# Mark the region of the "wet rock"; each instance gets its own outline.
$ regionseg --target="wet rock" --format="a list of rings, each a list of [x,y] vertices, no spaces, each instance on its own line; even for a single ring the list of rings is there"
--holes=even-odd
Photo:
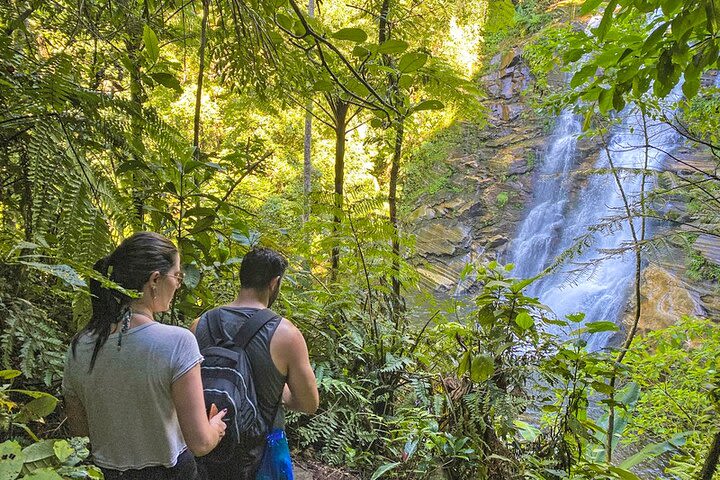
[[[436,214],[435,210],[425,205],[422,205],[411,212],[408,218],[408,220],[412,222],[416,222],[420,220],[429,220],[435,218]]]
[[[484,203],[481,201],[473,204],[464,212],[464,216],[470,218],[479,217],[484,213],[485,209]]]
[[[508,171],[508,175],[521,175],[529,172],[533,170],[534,166],[530,164],[524,159],[519,159],[512,163]]]
[[[508,238],[502,235],[496,235],[490,238],[489,238],[486,244],[486,249],[495,249],[508,243]]]
[[[466,238],[466,233],[467,229],[461,225],[444,224],[439,222],[434,222],[431,224],[423,227],[417,232],[416,245],[417,252],[422,255],[435,255],[439,256],[446,255],[453,255],[459,249]]]
[[[650,265],[643,272],[642,276],[643,288],[642,287],[643,297],[641,301],[641,315],[638,325],[638,331],[645,332],[665,328],[673,324],[683,315],[701,314],[702,310],[694,297],[683,285],[681,280],[667,270],[657,265]],[[625,321],[627,325],[631,325],[633,320],[632,313],[626,316]]]

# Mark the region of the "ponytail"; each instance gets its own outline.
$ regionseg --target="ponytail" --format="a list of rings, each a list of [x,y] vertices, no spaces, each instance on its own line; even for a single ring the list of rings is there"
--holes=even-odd
[[[104,277],[126,289],[142,291],[145,284],[153,272],[167,273],[173,267],[177,253],[175,246],[163,236],[150,232],[139,232],[128,238],[111,254],[98,260],[92,268]],[[71,344],[73,357],[75,356],[77,343],[80,337],[86,333],[97,335],[89,367],[89,373],[93,369],[98,353],[107,341],[113,325],[123,320],[123,334],[132,314],[130,306],[132,297],[116,289],[107,287],[95,278],[90,278],[89,283],[92,308],[92,315],[88,325],[74,337]],[[118,343],[118,349],[120,345],[120,337]]]

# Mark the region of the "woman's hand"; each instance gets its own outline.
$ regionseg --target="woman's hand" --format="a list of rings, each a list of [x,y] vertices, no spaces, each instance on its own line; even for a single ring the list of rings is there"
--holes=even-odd
[[[220,439],[225,435],[225,431],[227,426],[223,419],[227,412],[227,409],[223,409],[222,411],[218,412],[217,406],[213,403],[210,408],[208,416],[209,422],[212,427],[216,430]]]
[[[226,426],[223,421],[226,411],[217,412],[217,407],[211,408],[210,415],[206,415],[200,371],[200,364],[197,364],[186,373],[175,381],[171,386],[173,402],[176,409],[179,423],[185,440],[192,453],[197,457],[205,455],[214,449],[224,435]]]

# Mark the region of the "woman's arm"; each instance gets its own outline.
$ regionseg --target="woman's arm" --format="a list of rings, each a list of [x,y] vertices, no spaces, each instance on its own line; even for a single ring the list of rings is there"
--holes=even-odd
[[[69,395],[64,396],[65,404],[65,412],[67,417],[69,429],[72,436],[79,436],[77,437],[89,436],[89,428],[87,420],[86,412],[82,403],[79,398]]]
[[[216,410],[212,410],[209,420],[206,414],[199,363],[172,384],[172,397],[177,413],[179,423],[185,440],[191,452],[196,456],[203,456],[210,452],[219,442],[224,434],[226,426],[222,419],[227,411],[224,410],[218,414]]]

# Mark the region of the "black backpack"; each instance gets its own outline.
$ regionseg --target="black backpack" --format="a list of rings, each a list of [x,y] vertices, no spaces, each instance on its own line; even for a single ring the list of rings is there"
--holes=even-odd
[[[268,308],[258,311],[247,319],[233,339],[228,339],[221,330],[220,321],[214,321],[211,317],[217,315],[217,310],[208,311],[201,318],[198,329],[204,320],[214,345],[201,350],[204,360],[201,366],[201,373],[206,407],[208,411],[213,403],[220,409],[228,408],[224,420],[227,425],[226,433],[219,445],[202,459],[216,463],[227,462],[239,446],[246,449],[251,449],[263,444],[269,429],[259,410],[255,389],[252,366],[245,349],[249,342],[261,328],[278,315]]]

